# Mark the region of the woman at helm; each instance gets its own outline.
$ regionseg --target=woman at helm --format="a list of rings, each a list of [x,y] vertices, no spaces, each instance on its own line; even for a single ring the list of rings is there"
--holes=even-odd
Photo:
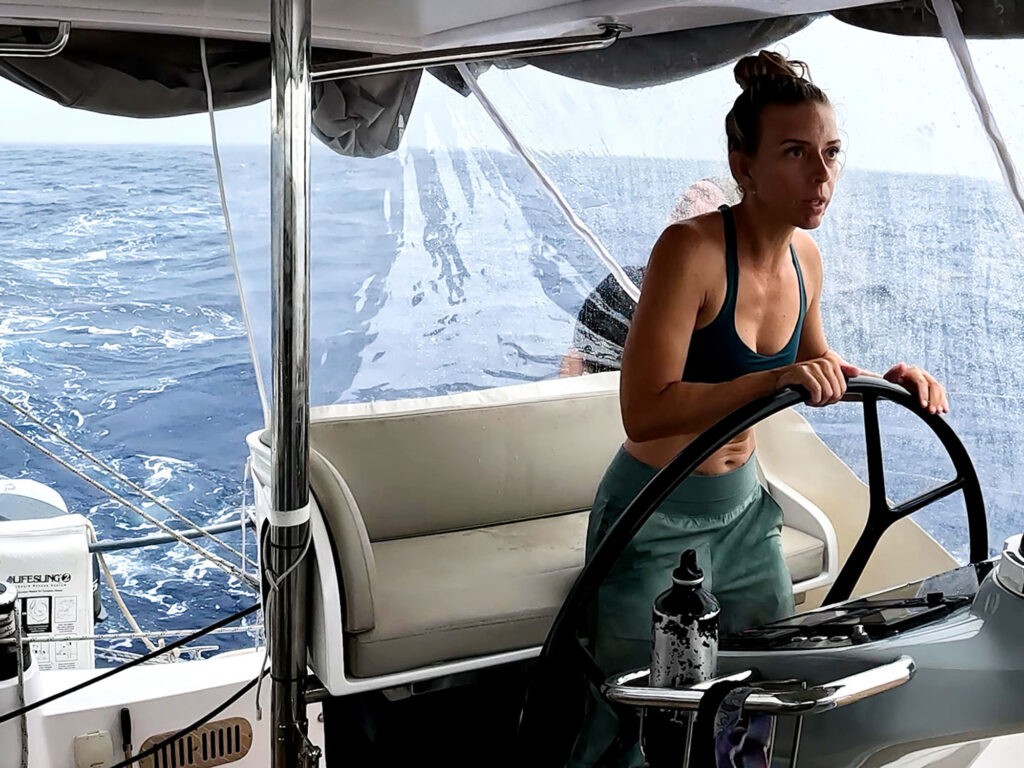
[[[604,474],[591,512],[587,540],[587,557],[640,489],[697,435],[743,404],[791,384],[806,388],[815,407],[837,402],[845,394],[846,378],[862,372],[828,347],[821,318],[822,256],[808,231],[819,227],[833,195],[840,164],[841,144],[832,107],[825,93],[811,82],[806,65],[767,51],[740,59],[733,72],[742,91],[725,119],[730,170],[743,196],[739,203],[668,226],[655,244],[643,276],[643,291],[631,322],[623,354],[620,397],[626,440]],[[793,613],[792,583],[780,548],[782,510],[761,487],[756,474],[754,434],[747,430],[722,447],[668,497],[625,550],[599,590],[589,629],[592,654],[607,674],[644,666],[650,661],[651,607],[683,549],[695,549],[708,587],[721,603],[721,633],[730,633]],[[584,724],[569,765],[593,766],[612,741],[618,726],[612,710],[591,690]],[[889,369],[883,377],[909,389],[932,414],[949,411],[945,389],[927,372],[902,363]],[[638,751],[633,749],[628,764],[640,763]]]

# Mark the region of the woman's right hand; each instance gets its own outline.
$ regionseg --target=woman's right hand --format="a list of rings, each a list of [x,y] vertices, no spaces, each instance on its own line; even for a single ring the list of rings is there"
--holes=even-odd
[[[807,360],[777,369],[775,384],[776,390],[789,386],[801,386],[810,393],[809,404],[813,406],[823,406],[840,401],[846,393],[846,371],[854,367],[844,363],[839,356],[830,350],[824,356]]]

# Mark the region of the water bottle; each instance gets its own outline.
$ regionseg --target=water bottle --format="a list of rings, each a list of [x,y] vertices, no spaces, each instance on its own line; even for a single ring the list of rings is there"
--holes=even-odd
[[[719,604],[713,595],[703,587],[703,574],[697,563],[696,552],[691,549],[682,553],[679,565],[672,573],[672,585],[655,599],[653,608],[652,653],[649,684],[653,687],[680,689],[713,678],[716,670],[718,643]],[[647,709],[644,714],[642,745],[644,756],[650,766],[679,765],[683,757],[688,719],[684,712],[669,710]]]

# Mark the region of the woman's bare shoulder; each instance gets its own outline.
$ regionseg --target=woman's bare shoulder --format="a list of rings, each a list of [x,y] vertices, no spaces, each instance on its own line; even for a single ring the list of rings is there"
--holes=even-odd
[[[710,268],[713,272],[718,260],[708,258],[709,254],[724,250],[724,236],[721,231],[720,214],[713,212],[670,224],[663,231],[652,251],[649,268],[660,267],[660,271],[682,274],[691,273],[695,271],[704,272]]]

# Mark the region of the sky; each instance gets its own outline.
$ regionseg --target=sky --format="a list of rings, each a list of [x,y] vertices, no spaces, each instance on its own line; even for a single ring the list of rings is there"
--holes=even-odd
[[[772,48],[810,63],[812,78],[827,91],[835,105],[849,166],[866,169],[967,174],[998,178],[999,170],[946,43],[940,39],[906,38],[863,31],[826,17]],[[539,152],[584,152],[724,160],[723,118],[739,91],[728,67],[664,86],[626,91],[586,84],[526,67],[511,71],[492,70],[481,77],[481,85],[527,145]],[[210,144],[207,115],[145,120],[107,116],[65,108],[0,79],[0,143],[119,144]],[[506,149],[507,143],[473,99],[464,99],[425,75],[405,139],[410,145],[430,147],[475,144]],[[972,41],[971,50],[999,125],[1014,155],[1024,158],[1024,96],[1015,84],[1014,63],[1024,60],[1024,40]],[[217,112],[218,135],[222,144],[268,144],[269,101],[256,106]]]

